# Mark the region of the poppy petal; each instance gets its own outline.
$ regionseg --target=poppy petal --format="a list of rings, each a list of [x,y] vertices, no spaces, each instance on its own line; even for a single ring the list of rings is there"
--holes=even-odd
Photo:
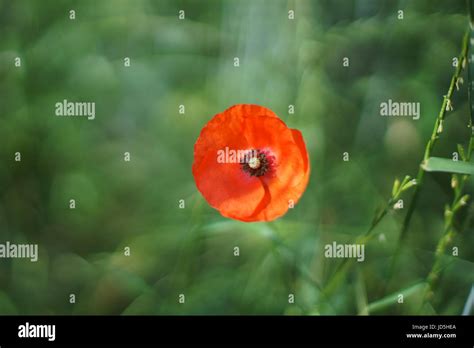
[[[284,214],[289,208],[290,201],[296,204],[306,188],[310,174],[308,154],[301,132],[289,128],[269,109],[257,105],[241,104],[236,105],[213,117],[202,130],[194,148],[193,174],[198,188],[210,205],[219,210],[223,216],[243,221],[271,221]],[[241,163],[218,163],[217,152],[226,148],[237,150],[255,149],[264,155],[269,164],[268,170],[258,174],[243,169]]]
[[[289,186],[294,186],[301,181],[303,177],[305,164],[302,158],[301,151],[295,142],[293,132],[279,118],[264,117],[245,117],[244,128],[242,132],[246,140],[248,148],[253,148],[267,150],[275,156],[276,166],[274,174],[284,182],[288,182]]]
[[[305,143],[302,135],[300,131],[295,129],[291,129],[291,131],[293,135],[294,140],[299,149],[304,162],[304,169],[305,173],[309,171],[309,159]]]
[[[195,145],[195,160],[201,160],[210,151],[228,146],[230,148],[237,148],[241,141],[243,118],[251,116],[262,116],[278,118],[270,109],[252,104],[239,104],[231,107],[213,117],[202,130]]]
[[[309,176],[309,163],[305,145],[301,133],[298,131],[289,129],[281,120],[265,117],[257,118],[246,118],[243,133],[247,140],[249,147],[256,148],[267,148],[274,154],[276,162],[276,166],[274,175],[266,176],[261,178],[263,184],[266,192],[266,196],[257,208],[252,216],[247,217],[247,221],[271,221],[286,213],[289,208],[290,201],[295,205],[306,188]],[[264,202],[268,203],[265,205],[261,204]]]
[[[216,158],[216,153],[209,153],[203,160],[199,167],[195,168],[194,173],[196,182],[198,189],[206,198],[209,204],[220,211],[222,215],[234,218],[251,216],[265,195],[265,190],[261,182],[258,178],[249,176],[242,171],[239,163],[218,163]]]

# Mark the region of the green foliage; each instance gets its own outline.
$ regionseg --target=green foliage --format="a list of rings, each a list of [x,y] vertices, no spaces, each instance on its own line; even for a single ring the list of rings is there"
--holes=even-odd
[[[474,175],[474,163],[461,161],[455,161],[451,159],[440,158],[436,157],[431,157],[424,161],[421,166],[424,170],[430,172],[438,172],[453,173],[470,175]]]
[[[232,0],[178,1],[114,0],[70,2],[25,0],[0,2],[0,241],[39,243],[40,262],[0,259],[0,314],[407,314],[420,313],[418,280],[427,278],[436,258],[449,262],[449,273],[444,262],[437,265],[433,277],[439,278],[430,301],[423,306],[422,313],[460,314],[474,278],[474,237],[468,212],[456,206],[474,189],[470,179],[447,210],[452,213],[448,226],[462,231],[451,242],[447,236],[444,244],[461,246],[458,258],[436,250],[446,228],[443,208],[453,195],[446,173],[428,173],[421,186],[416,175],[440,109],[447,109],[444,95],[457,68],[452,65],[468,22],[465,1],[419,0],[401,3],[394,1]],[[276,222],[247,224],[222,218],[197,192],[192,176],[193,146],[201,128],[213,115],[236,103],[257,103],[273,109],[289,126],[303,132],[310,156],[312,172],[307,192],[293,209]],[[455,79],[451,101],[455,108],[446,113],[432,156],[449,158],[459,143],[469,138],[467,85]],[[97,101],[96,120],[55,118],[53,105],[62,99]],[[366,243],[366,260],[359,264],[324,257],[324,245],[333,243]],[[388,99],[421,102],[421,119],[380,117],[379,104]],[[421,192],[409,226],[410,230],[393,270],[391,264],[410,197],[419,186]],[[408,300],[400,306],[390,294],[407,293]],[[23,68],[14,68],[14,57],[21,57]],[[177,19],[178,10],[186,9],[186,20]],[[393,209],[399,199],[405,200],[404,209]],[[295,8],[295,21],[287,18],[289,8]],[[241,67],[233,68],[233,57],[240,57]],[[123,57],[131,57],[131,67],[124,67]],[[185,304],[178,303],[179,293],[187,295]],[[13,161],[16,151],[21,152],[22,162]],[[404,11],[404,20],[396,18],[401,5]],[[76,199],[76,209],[69,209],[69,199]],[[179,104],[186,105],[186,114],[178,113]],[[131,153],[131,162],[124,162],[124,152]],[[288,303],[288,294],[295,294],[295,303]],[[350,59],[349,67],[342,66],[344,56]],[[74,6],[76,20],[67,17]],[[295,105],[295,114],[288,114],[289,105]],[[70,294],[76,294],[76,303],[69,303]],[[234,247],[239,246],[240,256],[234,256]],[[458,150],[463,161],[469,155]],[[342,161],[346,151],[351,160]],[[178,208],[182,198],[186,208]],[[123,253],[130,246],[130,257]]]

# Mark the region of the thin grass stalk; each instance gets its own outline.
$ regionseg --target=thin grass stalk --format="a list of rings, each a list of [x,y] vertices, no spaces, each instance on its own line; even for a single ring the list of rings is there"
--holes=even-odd
[[[435,289],[438,285],[440,276],[443,269],[443,257],[447,249],[452,243],[457,234],[453,225],[455,220],[456,215],[467,202],[467,195],[463,195],[463,189],[466,182],[469,178],[469,175],[460,176],[453,173],[451,182],[454,194],[453,200],[450,206],[445,209],[445,223],[443,235],[438,242],[435,254],[435,261],[426,279],[427,284],[423,299],[423,305],[428,302],[432,301]],[[473,122],[474,114],[472,74],[473,74],[474,62],[470,60],[468,66],[468,90],[470,109],[469,127],[471,131],[467,154],[463,159],[465,161],[470,161],[474,145],[474,133]],[[474,38],[474,2],[471,0],[469,1],[470,19],[470,43]],[[470,44],[469,49],[472,53],[473,44]]]
[[[451,99],[460,80],[460,76],[466,63],[469,39],[469,29],[463,37],[461,53],[458,58],[458,64],[451,79],[447,94],[444,97],[440,111],[434,125],[432,134],[426,146],[422,163],[430,157],[437,140],[443,129],[443,124],[447,110],[451,107]],[[390,268],[391,270],[389,274],[393,274],[393,271],[400,248],[402,242],[404,238],[415,207],[423,180],[425,171],[420,167],[416,179],[410,181],[411,185],[405,189],[413,187],[415,188],[409,208],[404,220],[397,248],[394,259]],[[375,229],[393,207],[399,196],[404,191],[400,191],[398,195],[394,195],[389,199],[382,210],[376,214],[370,226],[366,232],[356,240],[356,243],[365,243],[371,240],[376,234]],[[338,285],[353,263],[354,259],[344,259],[328,281],[323,291],[323,296],[327,297]]]
[[[425,171],[422,167],[422,164],[431,156],[436,143],[440,135],[443,131],[443,124],[447,111],[452,110],[452,104],[451,100],[455,90],[458,88],[460,81],[462,81],[461,74],[466,64],[470,33],[470,29],[468,29],[463,37],[461,53],[458,57],[458,63],[451,79],[447,94],[444,96],[442,104],[434,125],[431,136],[426,145],[423,158],[420,164],[416,179],[416,186],[411,201],[410,201],[407,213],[403,222],[394,256],[389,271],[389,280],[386,284],[385,292],[386,292],[396,266],[401,249],[406,237],[409,225],[419,198],[420,192],[424,181]]]

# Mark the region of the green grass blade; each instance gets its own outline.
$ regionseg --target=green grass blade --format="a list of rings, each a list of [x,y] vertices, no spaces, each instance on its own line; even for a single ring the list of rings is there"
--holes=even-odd
[[[405,300],[410,297],[423,290],[426,284],[423,282],[419,282],[407,288],[400,290],[385,297],[369,304],[366,311],[371,314],[385,309],[389,307],[397,305],[398,301],[399,295],[403,295],[404,299]]]
[[[427,159],[429,160],[424,161],[421,166],[425,171],[432,172],[439,172],[454,173],[472,175],[474,174],[474,163],[461,161],[455,161],[451,159],[441,158],[435,157],[431,157]]]

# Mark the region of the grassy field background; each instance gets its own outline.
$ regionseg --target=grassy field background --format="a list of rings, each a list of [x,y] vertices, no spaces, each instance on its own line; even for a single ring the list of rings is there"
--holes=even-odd
[[[342,260],[324,258],[324,245],[334,242],[352,243],[367,230],[377,209],[389,199],[394,179],[416,174],[453,71],[453,58],[459,55],[468,20],[465,1],[280,0],[132,1],[115,0],[70,2],[66,1],[0,0],[0,242],[39,243],[39,261],[0,259],[0,314],[460,314],[474,281],[474,233],[469,218],[472,206],[465,207],[459,218],[460,232],[452,244],[459,247],[459,256],[443,255],[443,269],[433,298],[422,307],[423,284],[435,260],[435,248],[443,233],[444,205],[452,200],[449,174],[428,174],[399,259],[391,266],[410,192],[403,196],[405,208],[390,212],[376,229],[377,237],[367,243],[365,261],[352,264],[332,289],[326,289]],[[275,222],[247,224],[226,219],[210,208],[196,189],[192,175],[193,145],[201,129],[212,116],[237,103],[254,103],[271,108],[291,127],[302,131],[310,156],[312,172],[308,188],[297,206]],[[467,144],[469,107],[465,85],[456,95],[434,155],[451,158],[457,143]],[[96,119],[55,117],[54,104],[63,100],[96,102]],[[421,103],[421,119],[380,117],[380,103],[389,99]],[[288,10],[295,10],[295,20],[288,20]],[[76,199],[76,209],[69,209],[69,199]],[[404,294],[404,304],[397,303],[397,294]],[[179,10],[185,10],[185,20],[178,20]],[[14,67],[15,57],[21,57],[21,67]],[[130,57],[131,67],[124,67],[124,57]],[[288,114],[288,105],[295,105],[295,114]],[[124,152],[131,153],[131,162],[124,161]],[[21,162],[14,161],[15,152],[21,152]],[[468,181],[465,192],[472,192],[472,181]],[[342,66],[344,56],[349,58],[349,67]],[[288,294],[294,294],[296,303],[289,303]],[[185,199],[185,209],[178,208],[180,199]],[[185,105],[185,115],[178,112],[179,105]],[[343,162],[343,153],[348,151],[350,160]],[[185,294],[185,303],[179,303],[179,294]],[[234,58],[239,57],[240,67],[234,67]],[[75,11],[75,20],[69,19],[71,9]],[[123,255],[126,247],[130,247],[130,256]],[[233,256],[237,245],[241,256]]]

